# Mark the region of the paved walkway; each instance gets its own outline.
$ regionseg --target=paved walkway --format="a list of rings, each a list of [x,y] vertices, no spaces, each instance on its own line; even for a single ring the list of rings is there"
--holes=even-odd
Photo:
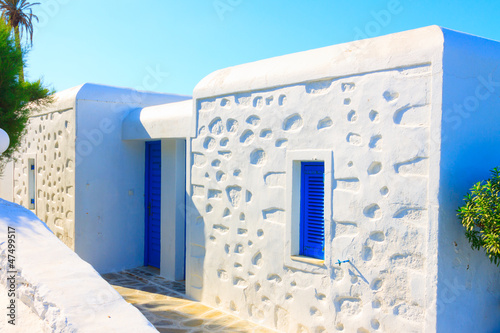
[[[185,294],[185,287],[183,283],[170,281],[159,276],[156,269],[148,267],[142,267],[115,273],[102,275],[124,298],[128,302],[138,308],[145,316],[161,333],[166,332],[172,333],[183,332],[254,332],[265,333],[274,331],[244,320],[240,318],[188,299]]]

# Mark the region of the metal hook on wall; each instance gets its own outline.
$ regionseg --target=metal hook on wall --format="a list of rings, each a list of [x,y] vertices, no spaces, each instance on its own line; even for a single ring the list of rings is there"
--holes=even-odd
[[[337,263],[340,267],[342,263],[346,263],[350,262],[350,260],[346,260],[342,261],[338,260]]]

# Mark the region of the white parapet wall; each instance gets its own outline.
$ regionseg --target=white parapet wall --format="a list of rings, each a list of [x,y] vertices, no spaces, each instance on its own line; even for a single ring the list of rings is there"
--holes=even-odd
[[[197,137],[190,141],[189,195],[187,230],[187,290],[190,295],[207,303],[284,332],[306,331],[313,332],[367,332],[377,330],[388,332],[427,332],[463,329],[456,321],[441,318],[443,309],[437,309],[438,279],[452,276],[438,275],[438,250],[438,233],[440,229],[439,200],[447,195],[441,188],[441,109],[443,98],[443,48],[445,40],[442,28],[435,26],[397,34],[274,58],[218,71],[201,80],[194,92]],[[293,163],[303,160],[325,161],[325,261],[307,260],[292,256],[297,246],[297,173]],[[489,280],[498,276],[485,258],[481,258]],[[498,284],[490,285],[489,301],[498,296],[500,289]],[[484,332],[495,325],[491,319],[481,324]],[[477,303],[474,312],[482,315],[488,311]],[[464,233],[458,223],[455,234]],[[472,253],[465,245],[461,251]],[[338,265],[338,260],[351,262]]]
[[[14,304],[14,312],[8,310],[12,317],[7,317],[5,310],[0,321],[0,331],[15,331],[16,326],[9,324],[5,318],[20,326],[27,325],[21,321],[29,318],[19,317],[21,308],[26,305],[40,320],[32,327],[40,327],[46,332],[157,332],[153,325],[134,307],[126,302],[92,267],[66,246],[30,211],[16,204],[0,199],[0,262],[0,275],[2,287],[9,291],[9,305]],[[4,310],[8,304],[3,304]]]

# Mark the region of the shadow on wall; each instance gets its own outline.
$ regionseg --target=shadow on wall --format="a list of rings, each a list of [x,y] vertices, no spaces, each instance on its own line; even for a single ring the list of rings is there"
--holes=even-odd
[[[122,139],[125,140],[135,139],[136,138],[151,139],[150,135],[142,123],[140,118],[142,109],[137,109],[132,111],[127,115],[123,121],[122,128]]]
[[[188,194],[191,190],[186,193],[186,205],[185,209],[186,215],[186,291],[187,295],[197,300],[202,300],[202,295],[204,282],[203,279],[205,268],[206,239],[205,235],[210,235],[210,230],[206,227],[205,222],[203,217],[194,204],[192,196]],[[211,271],[207,267],[207,272]],[[189,169],[193,168],[189,165]]]

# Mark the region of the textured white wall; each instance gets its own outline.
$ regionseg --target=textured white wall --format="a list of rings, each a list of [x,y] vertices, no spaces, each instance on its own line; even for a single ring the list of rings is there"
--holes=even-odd
[[[27,132],[21,149],[17,157],[14,170],[14,202],[29,208],[28,181],[28,159],[33,157],[36,161],[35,169],[36,177],[36,203],[34,212],[49,226],[56,236],[60,239],[69,247],[74,249],[74,218],[75,204],[74,200],[75,180],[75,154],[74,150],[75,130],[75,114],[73,108],[58,109],[57,105],[53,110],[36,114],[30,117],[27,128]]]
[[[191,173],[192,199],[195,210],[190,212],[189,261],[196,262],[189,266],[188,288],[191,294],[212,305],[220,307],[282,331],[294,331],[306,328],[314,332],[339,330],[364,332],[374,329],[397,331],[423,331],[426,309],[431,305],[426,300],[426,259],[427,243],[431,81],[431,65],[417,65],[393,70],[379,71],[252,92],[198,100],[198,137],[192,140]],[[286,151],[320,149],[333,151],[333,216],[324,222],[331,225],[331,233],[325,236],[332,248],[325,258],[326,271],[314,274],[285,266],[285,241],[286,191]],[[337,259],[351,259],[354,264],[334,265]]]

